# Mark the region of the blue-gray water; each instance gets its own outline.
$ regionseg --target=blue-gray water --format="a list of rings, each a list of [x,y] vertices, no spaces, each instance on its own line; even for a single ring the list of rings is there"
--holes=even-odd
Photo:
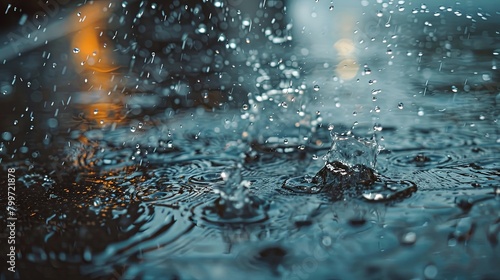
[[[142,1],[63,4],[54,0],[49,7],[39,4],[5,4],[5,30],[0,55],[0,128],[1,185],[8,186],[8,174],[15,174],[15,254],[15,273],[3,268],[0,279],[434,279],[497,279],[500,229],[499,105],[500,7],[493,1],[442,1],[443,6],[405,1],[212,1],[160,2]],[[2,257],[9,253],[8,227],[2,228]],[[0,197],[3,205],[9,201],[6,186]],[[5,207],[0,214],[4,222],[10,214]],[[47,19],[37,22],[36,11]]]

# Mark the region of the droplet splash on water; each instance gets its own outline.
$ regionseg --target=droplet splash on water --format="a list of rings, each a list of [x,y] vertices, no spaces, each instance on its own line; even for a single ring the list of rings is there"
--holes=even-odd
[[[377,156],[381,149],[376,140],[374,135],[372,139],[366,139],[355,136],[350,132],[340,134],[338,133],[332,133],[332,145],[326,156],[326,164],[313,177],[309,175],[287,179],[283,184],[283,188],[300,193],[314,193],[323,192],[328,194],[332,199],[337,200],[344,199],[347,197],[362,197],[367,200],[372,201],[386,201],[409,196],[418,189],[414,183],[407,181],[395,181],[377,174],[375,170]]]

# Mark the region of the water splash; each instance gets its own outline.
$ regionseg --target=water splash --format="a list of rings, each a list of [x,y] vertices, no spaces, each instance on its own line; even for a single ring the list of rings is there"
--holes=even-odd
[[[325,157],[326,161],[324,166],[312,177],[307,175],[302,177],[290,178],[283,183],[283,188],[300,193],[313,193],[324,192],[329,194],[334,200],[338,200],[348,197],[358,197],[360,196],[369,201],[385,201],[405,197],[416,191],[416,186],[413,182],[392,180],[377,174],[375,170],[377,156],[382,148],[377,143],[375,136],[371,139],[367,139],[355,136],[350,132],[340,134],[335,132],[331,134],[333,142],[329,151]]]
[[[220,181],[214,185],[214,192],[220,196],[204,209],[205,218],[210,221],[220,223],[249,223],[261,221],[267,218],[266,211],[268,207],[267,203],[258,197],[250,193],[250,182],[241,179],[241,165],[237,165],[226,169],[220,173]]]

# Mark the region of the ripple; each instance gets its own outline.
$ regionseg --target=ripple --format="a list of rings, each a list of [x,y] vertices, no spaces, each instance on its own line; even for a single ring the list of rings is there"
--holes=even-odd
[[[419,150],[417,151],[412,150],[408,151],[403,151],[391,152],[387,154],[382,153],[378,160],[378,170],[382,172],[393,169],[399,170],[404,169],[416,170],[423,169],[430,169],[445,166],[451,164],[460,159],[459,155],[453,151],[431,150]]]

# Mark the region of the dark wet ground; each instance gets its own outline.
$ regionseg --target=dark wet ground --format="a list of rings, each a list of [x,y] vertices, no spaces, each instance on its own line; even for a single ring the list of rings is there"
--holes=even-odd
[[[353,23],[357,39],[374,34],[353,51],[336,57],[326,40],[341,41],[343,34],[315,42],[308,41],[307,29],[301,40],[299,18],[291,32],[263,38],[274,43],[258,45],[244,42],[247,35],[254,35],[243,21],[241,48],[221,46],[230,64],[198,76],[195,68],[162,77],[150,89],[152,78],[138,71],[155,63],[132,65],[128,74],[119,69],[111,74],[122,78],[107,88],[109,75],[88,70],[69,74],[67,86],[57,76],[65,60],[30,66],[47,70],[21,81],[24,57],[4,63],[2,82],[1,161],[4,175],[15,168],[16,186],[16,274],[3,270],[0,279],[263,279],[496,279],[500,273],[497,263],[500,256],[500,172],[498,60],[498,11],[484,11],[466,2],[462,11],[477,21],[456,15],[457,8],[426,7],[393,3],[387,7],[370,0],[370,5],[351,12],[362,23]],[[329,19],[321,13],[342,13],[342,3],[330,12],[328,2],[314,8],[321,20]],[[335,136],[349,131],[354,137],[333,147]],[[343,59],[357,62],[346,71],[336,65]],[[392,26],[387,26],[389,9],[399,12],[390,17]],[[7,252],[7,239],[2,239],[2,256]],[[146,24],[155,26],[153,13]],[[31,50],[33,58],[45,50]],[[59,85],[59,91],[46,86],[51,83]],[[0,215],[5,222],[8,213],[1,211]],[[137,77],[139,87],[130,86]],[[159,58],[176,60],[176,55]],[[0,181],[6,187],[7,174]],[[46,48],[63,49],[60,44]],[[17,82],[11,85],[13,71]],[[187,30],[202,37],[199,31]],[[0,197],[6,203],[5,192]]]

